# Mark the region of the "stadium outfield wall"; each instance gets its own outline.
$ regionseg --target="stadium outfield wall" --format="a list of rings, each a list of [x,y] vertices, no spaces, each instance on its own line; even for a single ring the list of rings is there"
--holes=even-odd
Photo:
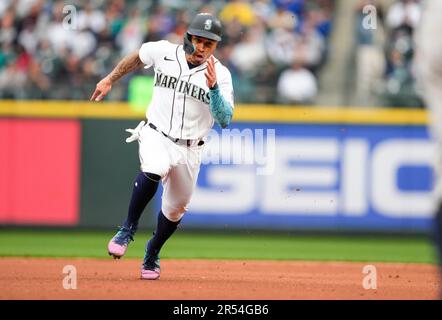
[[[191,228],[290,229],[389,231],[426,233],[430,230],[432,214],[431,187],[433,167],[433,145],[428,137],[426,111],[418,109],[379,109],[269,106],[259,105],[240,105],[236,107],[233,124],[226,131],[215,126],[209,136],[210,141],[203,154],[200,175],[193,199],[182,226]],[[124,129],[136,126],[144,117],[144,113],[134,112],[128,104],[58,101],[0,101],[0,225],[57,225],[99,227],[113,227],[120,224],[126,213],[132,181],[139,168],[136,143],[126,145]],[[151,214],[143,215],[142,226],[152,226],[159,206],[160,196],[147,209]]]

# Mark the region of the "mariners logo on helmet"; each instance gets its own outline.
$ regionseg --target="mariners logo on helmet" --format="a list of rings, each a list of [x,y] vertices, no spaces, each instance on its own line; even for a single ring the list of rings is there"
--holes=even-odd
[[[212,21],[213,20],[207,19],[204,24],[204,29],[206,30],[210,30],[212,27]]]

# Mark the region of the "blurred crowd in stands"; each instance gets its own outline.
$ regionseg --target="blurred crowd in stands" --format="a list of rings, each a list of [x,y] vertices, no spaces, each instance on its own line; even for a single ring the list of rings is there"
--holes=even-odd
[[[223,23],[224,35],[216,55],[232,72],[236,102],[252,103],[314,104],[319,90],[318,77],[329,57],[332,26],[336,21],[336,0],[228,0],[218,1],[196,0],[69,0],[0,0],[0,99],[88,99],[97,82],[111,70],[123,56],[138,49],[143,42],[166,39],[174,43],[181,43],[188,24],[197,12],[209,12],[217,15]],[[392,106],[421,106],[417,93],[414,71],[414,57],[413,34],[420,20],[421,0],[356,0],[354,28],[356,32],[353,62],[349,62],[349,68],[353,66],[355,78],[353,83],[357,104],[382,104]],[[123,101],[128,99],[128,85],[134,74],[124,78],[112,90],[107,100]],[[376,16],[375,29],[366,28],[367,16],[374,11]],[[153,71],[140,70],[135,75],[152,75]],[[348,3],[355,7],[355,2]]]
[[[249,1],[243,0],[221,1],[187,0],[93,0],[89,1],[77,0],[64,1],[36,0],[0,0],[0,99],[88,99],[97,82],[110,71],[123,56],[138,49],[143,42],[165,39],[180,44],[189,22],[197,12],[208,12],[216,14],[222,21],[224,28],[224,35],[216,56],[232,71],[236,101],[260,103],[312,103],[318,91],[318,71],[327,59],[328,41],[332,25],[334,0],[263,0]],[[108,100],[127,100],[129,75],[113,88]],[[139,70],[138,74],[147,74],[152,71]]]

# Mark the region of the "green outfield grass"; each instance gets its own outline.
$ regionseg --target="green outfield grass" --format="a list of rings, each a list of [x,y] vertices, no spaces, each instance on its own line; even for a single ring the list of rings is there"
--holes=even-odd
[[[162,252],[162,258],[196,258],[219,259],[253,259],[351,261],[436,263],[432,245],[427,238],[415,236],[400,237],[374,236],[345,236],[331,235],[327,236],[299,235],[285,235],[251,234],[188,233],[180,231],[168,241]],[[60,257],[83,257],[108,258],[106,248],[108,240],[112,237],[113,232],[100,232],[65,230],[38,230],[23,229],[19,230],[5,229],[0,229],[0,256]],[[144,251],[145,242],[148,238],[150,233],[146,232],[139,232],[127,253],[128,258],[142,258]]]

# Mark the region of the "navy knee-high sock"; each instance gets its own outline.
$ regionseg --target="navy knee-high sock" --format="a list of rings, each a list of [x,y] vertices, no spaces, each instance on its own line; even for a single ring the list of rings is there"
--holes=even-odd
[[[159,181],[161,177],[155,174],[149,173],[145,173],[141,172],[136,178],[129,207],[127,219],[124,223],[124,227],[137,229],[139,220],[143,211],[148,203],[154,195],[158,187]]]
[[[161,249],[164,244],[175,231],[180,223],[181,219],[176,222],[171,221],[165,217],[161,210],[158,215],[156,231],[154,232],[153,237],[149,240],[148,245],[148,249],[149,251],[157,254]]]

